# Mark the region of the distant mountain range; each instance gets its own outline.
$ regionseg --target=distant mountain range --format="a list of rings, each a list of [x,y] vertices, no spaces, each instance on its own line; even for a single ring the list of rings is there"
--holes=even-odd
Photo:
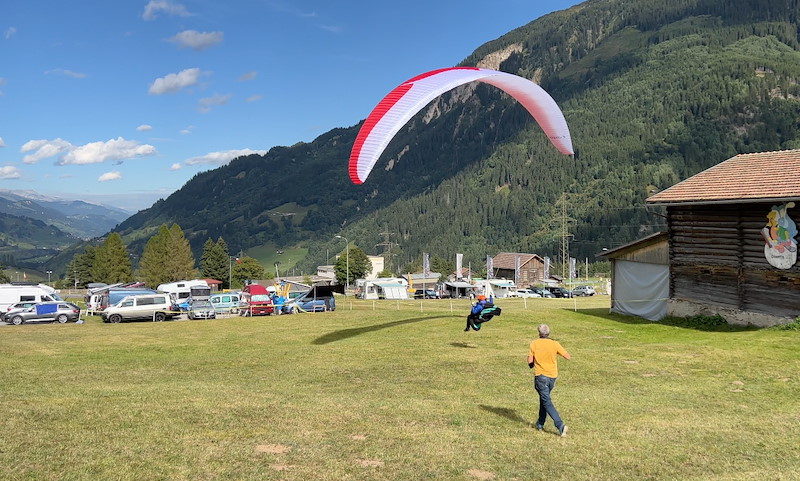
[[[76,200],[70,200],[49,196],[45,196],[29,190],[6,190],[0,189],[0,212],[11,215],[39,220],[48,225],[56,227],[66,233],[76,237],[86,239],[103,235],[111,230],[118,224],[130,217],[131,213],[118,208]]]
[[[128,217],[129,213],[117,208],[76,200],[70,200],[41,195],[33,191],[11,190],[0,190],[0,263],[4,266],[15,266],[35,269],[41,267],[54,256],[85,240],[104,235]]]

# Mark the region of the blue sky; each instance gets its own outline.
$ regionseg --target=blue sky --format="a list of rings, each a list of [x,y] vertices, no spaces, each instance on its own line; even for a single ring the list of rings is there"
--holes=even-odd
[[[457,64],[479,46],[547,13],[577,4],[577,0],[418,1],[392,2],[293,0],[184,0],[78,0],[29,0],[0,3],[0,189],[34,191],[41,194],[105,203],[134,212],[179,189],[196,173],[218,167],[243,154],[268,151],[271,147],[310,141],[332,128],[356,125],[397,84],[422,72]]]

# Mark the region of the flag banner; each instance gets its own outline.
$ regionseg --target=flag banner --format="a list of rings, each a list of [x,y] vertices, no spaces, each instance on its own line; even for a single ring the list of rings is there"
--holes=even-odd
[[[576,267],[576,259],[574,258],[569,258],[569,278],[571,279],[575,277]]]
[[[514,278],[515,284],[519,284],[520,270],[520,256],[515,256],[515,269]]]
[[[549,257],[545,257],[544,260],[544,265],[543,280],[548,280],[550,277],[550,265],[551,261]]]
[[[429,253],[423,253],[423,276],[424,278],[428,278],[430,274],[430,260]]]
[[[490,256],[486,256],[486,261],[487,279],[489,279],[493,278],[493,258]]]
[[[460,280],[463,278],[462,271],[463,254],[457,252],[456,257],[456,263],[455,270],[457,279]]]

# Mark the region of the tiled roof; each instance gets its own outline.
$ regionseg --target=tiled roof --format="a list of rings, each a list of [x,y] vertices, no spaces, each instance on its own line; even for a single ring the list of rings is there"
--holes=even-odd
[[[740,154],[722,162],[648,198],[647,204],[698,203],[731,203],[757,201],[795,200],[800,199],[800,149],[746,154]]]
[[[520,266],[523,266],[531,260],[537,257],[540,261],[544,261],[541,257],[535,254],[519,253],[499,253],[492,258],[492,267],[495,269],[515,269],[515,259],[518,255],[520,259]]]

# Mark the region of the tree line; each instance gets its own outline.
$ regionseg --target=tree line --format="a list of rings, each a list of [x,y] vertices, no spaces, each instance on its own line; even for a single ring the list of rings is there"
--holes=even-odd
[[[82,252],[74,255],[67,266],[64,279],[60,281],[62,286],[86,287],[90,283],[103,283],[107,284],[141,282],[152,289],[161,284],[197,278],[207,278],[219,280],[223,289],[242,287],[246,280],[262,279],[270,277],[256,259],[245,255],[231,256],[226,241],[220,236],[216,242],[209,238],[204,245],[198,268],[187,239],[178,224],[162,224],[156,233],[147,240],[138,263],[133,262],[134,257],[123,244],[121,236],[116,231],[108,235],[100,245],[87,245]]]

